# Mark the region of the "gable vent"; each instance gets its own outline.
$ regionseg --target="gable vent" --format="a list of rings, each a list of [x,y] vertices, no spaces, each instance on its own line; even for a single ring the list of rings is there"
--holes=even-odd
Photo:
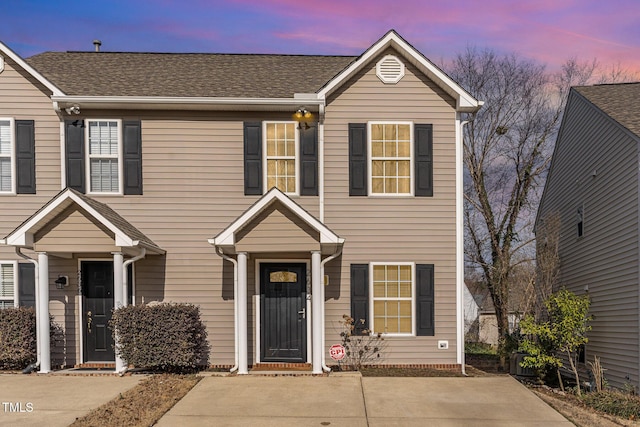
[[[404,65],[396,56],[392,55],[387,55],[378,62],[376,66],[376,74],[381,81],[387,84],[394,84],[401,80],[405,73],[405,69]]]

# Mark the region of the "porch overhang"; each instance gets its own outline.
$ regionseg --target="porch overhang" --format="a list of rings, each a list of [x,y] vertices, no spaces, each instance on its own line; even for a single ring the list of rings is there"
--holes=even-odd
[[[318,233],[318,238],[322,254],[332,254],[337,252],[338,248],[344,244],[345,239],[340,237],[280,190],[274,187],[252,205],[226,228],[216,236],[207,241],[212,245],[221,249],[228,254],[235,253],[238,232],[241,230],[259,215],[273,204],[279,202],[297,217]]]
[[[34,249],[35,235],[39,231],[67,209],[75,204],[105,228],[113,234],[115,246],[126,248],[144,248],[148,253],[157,254],[162,254],[166,252],[107,205],[97,201],[75,190],[68,188],[59,193],[2,240],[0,240],[0,244],[30,249]]]

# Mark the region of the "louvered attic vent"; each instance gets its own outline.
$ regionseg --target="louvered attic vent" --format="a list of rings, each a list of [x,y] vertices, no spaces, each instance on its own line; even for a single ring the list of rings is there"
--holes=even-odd
[[[392,55],[387,55],[378,62],[376,66],[376,73],[379,79],[383,82],[389,84],[394,84],[401,80],[405,73],[405,69],[404,65],[396,56]]]

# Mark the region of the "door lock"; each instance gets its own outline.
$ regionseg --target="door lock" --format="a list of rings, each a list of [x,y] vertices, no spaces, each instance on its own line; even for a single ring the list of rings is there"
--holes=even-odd
[[[87,311],[87,330],[90,334],[91,333],[92,319],[92,313],[91,311]]]
[[[298,318],[302,319],[305,319],[306,317],[306,308],[301,309],[303,310],[298,311],[298,314],[301,316]]]

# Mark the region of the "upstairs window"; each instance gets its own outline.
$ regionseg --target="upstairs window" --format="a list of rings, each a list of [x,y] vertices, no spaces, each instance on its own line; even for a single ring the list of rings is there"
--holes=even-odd
[[[410,335],[414,334],[413,325],[414,288],[413,283],[413,265],[409,263],[393,264],[374,264],[372,266],[372,275],[373,332],[389,334],[405,334]]]
[[[412,195],[412,165],[413,127],[411,123],[370,122],[368,133],[370,137],[369,146],[371,163],[370,194],[375,195]]]
[[[264,122],[265,129],[264,131],[265,139],[264,144],[265,148],[266,176],[266,191],[274,187],[288,194],[298,194],[298,161],[297,157],[298,137],[298,133],[296,130],[296,122]]]
[[[13,193],[14,189],[15,163],[13,159],[14,152],[13,131],[13,120],[9,119],[0,119],[0,193]]]
[[[87,128],[87,140],[89,141],[87,153],[89,166],[88,171],[89,193],[121,193],[121,167],[122,163],[120,153],[122,152],[119,125],[119,121],[115,120],[106,121],[98,120],[93,121],[89,120]]]

